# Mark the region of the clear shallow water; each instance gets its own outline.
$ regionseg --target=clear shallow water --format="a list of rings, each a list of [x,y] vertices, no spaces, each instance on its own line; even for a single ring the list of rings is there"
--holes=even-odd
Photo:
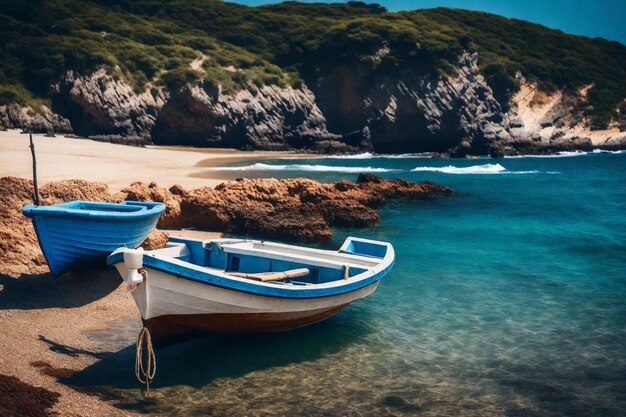
[[[397,252],[396,265],[373,296],[354,305],[324,323],[290,333],[246,336],[212,336],[158,351],[157,390],[150,401],[142,400],[133,376],[134,346],[130,346],[139,328],[135,321],[95,336],[108,342],[116,353],[71,379],[72,384],[110,387],[121,397],[120,406],[151,412],[184,415],[391,415],[622,416],[626,407],[626,154],[596,154],[588,156],[465,160],[401,158],[350,158],[266,161],[264,165],[287,167],[232,172],[233,176],[309,177],[325,181],[356,178],[353,167],[372,167],[383,177],[434,181],[454,188],[459,195],[427,202],[391,202],[381,211],[382,223],[378,228],[359,230],[334,230],[334,247],[350,234],[391,241]]]

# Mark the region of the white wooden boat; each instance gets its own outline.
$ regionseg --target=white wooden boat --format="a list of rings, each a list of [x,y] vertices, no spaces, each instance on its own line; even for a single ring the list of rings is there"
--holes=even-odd
[[[391,243],[349,237],[337,252],[262,241],[237,239],[196,240],[171,237],[166,248],[145,252],[141,249],[119,248],[109,256],[108,263],[115,266],[132,290],[132,294],[144,322],[156,343],[171,337],[197,331],[220,332],[254,332],[290,330],[320,321],[332,316],[351,303],[373,293],[381,280],[393,266],[395,255]]]

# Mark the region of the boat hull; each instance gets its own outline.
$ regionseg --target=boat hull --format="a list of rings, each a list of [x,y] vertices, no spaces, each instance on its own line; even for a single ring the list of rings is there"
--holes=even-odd
[[[162,209],[140,210],[125,217],[108,215],[90,216],[75,210],[69,210],[57,209],[53,206],[39,207],[27,206],[23,213],[31,218],[43,253],[51,271],[57,277],[70,270],[86,264],[103,263],[111,252],[120,247],[135,248],[139,246],[156,226]],[[108,207],[113,204],[90,203],[91,205]],[[150,207],[155,203],[144,203]],[[142,203],[133,203],[136,207]],[[125,206],[123,203],[116,206]]]
[[[331,317],[351,303],[367,296],[374,292],[378,285],[377,281],[351,292],[341,294],[334,296],[303,299],[280,298],[247,293],[191,281],[162,271],[146,268],[147,277],[132,293],[145,325],[150,331],[153,339],[156,343],[163,344],[170,340],[185,335],[201,332],[232,333],[285,331],[309,325]],[[126,270],[122,264],[116,264],[120,273],[124,274]]]
[[[333,316],[348,305],[339,306],[306,312],[280,313],[249,313],[176,315],[165,315],[142,321],[144,325],[150,331],[152,339],[159,345],[165,344],[169,341],[174,341],[184,337],[200,333],[251,333],[288,331],[313,324],[324,320]]]

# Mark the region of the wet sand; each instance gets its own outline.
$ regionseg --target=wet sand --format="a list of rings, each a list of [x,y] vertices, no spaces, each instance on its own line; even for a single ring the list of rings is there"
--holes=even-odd
[[[175,184],[179,184],[186,188],[198,188],[204,186],[214,186],[224,181],[225,177],[218,172],[202,170],[203,168],[247,160],[257,160],[299,156],[292,152],[243,151],[231,149],[207,149],[184,147],[163,147],[151,146],[143,148],[99,142],[86,139],[69,138],[61,136],[50,138],[40,134],[33,135],[36,150],[39,182],[43,184],[52,181],[76,178],[92,181],[104,182],[114,191],[118,191],[135,181],[142,181],[148,183],[154,181],[167,188]],[[20,134],[18,130],[0,131],[0,176],[12,176],[32,179],[32,166],[28,135]]]
[[[0,273],[0,355],[0,375],[16,376],[21,381],[36,387],[42,387],[61,396],[51,410],[61,416],[128,416],[136,414],[115,407],[101,395],[89,394],[59,382],[59,378],[67,377],[88,367],[114,353],[106,350],[90,334],[96,331],[104,330],[121,322],[136,321],[137,333],[141,327],[140,317],[132,299],[114,268],[101,268],[66,274],[56,278],[49,274],[35,275],[24,275],[17,279],[11,278]],[[168,231],[175,236],[183,235],[195,238],[219,237],[218,233],[190,231]],[[133,375],[133,363],[129,363],[127,373]],[[0,386],[0,398],[3,393]]]

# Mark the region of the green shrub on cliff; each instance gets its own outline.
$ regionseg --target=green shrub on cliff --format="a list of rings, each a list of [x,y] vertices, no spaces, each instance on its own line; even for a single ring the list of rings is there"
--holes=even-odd
[[[626,47],[616,42],[569,35],[537,25],[484,13],[441,8],[388,14],[381,6],[355,2],[340,4],[306,4],[290,2],[253,8],[214,0],[196,0],[157,2],[152,0],[40,0],[28,2],[0,0],[0,39],[0,104],[17,101],[22,103],[45,99],[49,93],[49,86],[68,69],[86,73],[104,65],[111,72],[126,79],[139,91],[150,81],[175,88],[188,82],[201,81],[227,92],[233,92],[251,82],[257,85],[300,85],[302,80],[314,83],[320,68],[343,64],[362,64],[379,73],[410,70],[419,74],[454,75],[454,61],[463,50],[478,51],[480,69],[504,106],[518,86],[515,76],[518,71],[547,90],[562,89],[573,91],[590,84],[594,85],[588,94],[586,111],[592,118],[594,127],[604,127],[615,114],[616,107],[626,96]],[[191,68],[191,62],[200,59],[198,67]]]

